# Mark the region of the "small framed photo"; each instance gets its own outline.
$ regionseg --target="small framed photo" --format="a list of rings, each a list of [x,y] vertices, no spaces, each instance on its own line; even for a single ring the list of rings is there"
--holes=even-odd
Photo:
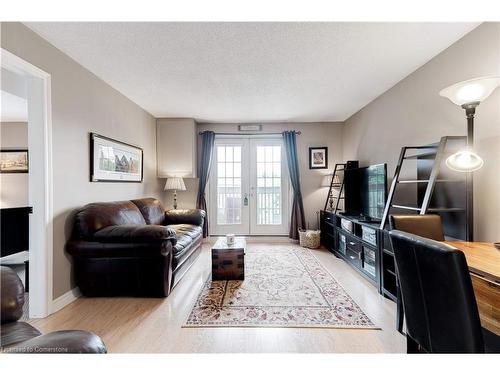
[[[309,169],[327,169],[328,167],[328,148],[326,147],[310,147],[309,150]]]
[[[139,147],[96,134],[97,133],[90,133],[90,182],[142,182],[143,178],[143,150]]]
[[[0,153],[0,173],[29,173],[29,164],[28,149],[2,149]]]

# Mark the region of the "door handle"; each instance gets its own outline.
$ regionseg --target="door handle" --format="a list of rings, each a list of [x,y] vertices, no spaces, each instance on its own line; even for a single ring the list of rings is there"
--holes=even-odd
[[[246,193],[245,192],[243,200],[243,204],[244,206],[248,206],[248,194]]]

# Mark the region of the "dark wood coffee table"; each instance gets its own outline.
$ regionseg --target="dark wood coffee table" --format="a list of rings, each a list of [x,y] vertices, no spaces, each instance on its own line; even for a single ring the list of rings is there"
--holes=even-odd
[[[212,247],[212,281],[229,280],[244,280],[244,259],[246,244],[244,237],[236,237],[233,245],[227,245],[225,237],[220,237]]]

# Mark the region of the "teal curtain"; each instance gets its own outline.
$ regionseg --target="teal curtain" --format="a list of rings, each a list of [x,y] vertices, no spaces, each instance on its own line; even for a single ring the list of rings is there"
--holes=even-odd
[[[303,203],[300,185],[300,179],[296,141],[296,135],[295,131],[286,131],[282,133],[290,179],[293,191],[293,200],[289,233],[289,238],[297,240],[299,239],[299,228],[304,229],[305,227],[305,219]]]
[[[209,177],[213,151],[214,145],[215,133],[212,131],[206,131],[201,134],[202,140],[202,144],[201,157],[199,166],[198,171],[199,183],[196,207],[205,211],[206,213],[203,228],[203,237],[208,237],[208,216],[207,205],[205,196],[205,192],[206,186],[208,182]]]

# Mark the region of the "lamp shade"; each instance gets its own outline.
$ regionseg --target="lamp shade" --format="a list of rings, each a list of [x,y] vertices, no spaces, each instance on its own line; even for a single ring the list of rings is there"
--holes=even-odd
[[[489,76],[487,77],[481,77],[460,82],[441,90],[439,94],[444,97],[446,97],[455,104],[461,106],[465,104],[484,101],[500,84],[500,76]]]
[[[168,177],[165,184],[164,190],[174,190],[185,191],[186,189],[183,178],[181,177]]]
[[[333,174],[329,174],[323,176],[321,184],[321,187],[330,187],[331,181],[332,183]],[[333,187],[336,188],[340,187],[341,181],[340,183],[340,179],[338,175],[336,175],[333,181]]]
[[[324,175],[321,182],[321,187],[329,187],[331,182],[332,176],[334,175],[330,174],[328,175]]]
[[[453,154],[447,158],[446,163],[447,167],[455,171],[462,172],[472,172],[478,170],[482,167],[484,163],[481,157],[476,154],[472,151],[468,150],[463,150],[457,152]]]

